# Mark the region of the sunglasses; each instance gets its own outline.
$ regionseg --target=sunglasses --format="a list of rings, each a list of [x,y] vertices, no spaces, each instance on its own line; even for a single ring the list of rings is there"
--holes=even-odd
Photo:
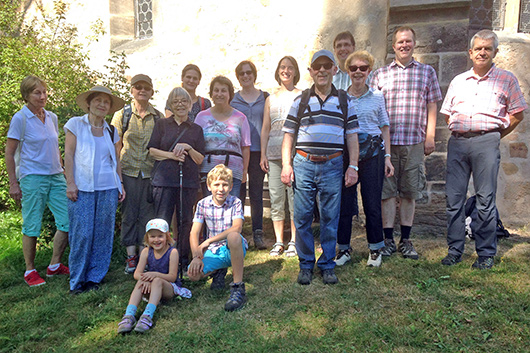
[[[348,68],[350,72],[355,72],[359,69],[361,72],[365,72],[369,69],[369,65],[363,65],[359,66],[354,65],[350,66]]]
[[[254,73],[250,70],[246,70],[248,71],[240,71],[238,74],[238,76],[242,76],[247,75],[249,76],[253,74]]]
[[[151,90],[152,89],[151,86],[148,85],[136,84],[132,86],[137,90],[139,90],[139,91],[143,89],[147,91]]]
[[[333,67],[333,63],[329,62],[325,62],[327,63],[315,63],[311,64],[311,68],[315,71],[319,71],[323,66],[325,70],[329,70]]]

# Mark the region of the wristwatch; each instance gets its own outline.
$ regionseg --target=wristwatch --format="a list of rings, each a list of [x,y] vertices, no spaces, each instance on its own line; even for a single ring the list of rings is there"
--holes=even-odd
[[[356,171],[360,170],[359,169],[358,166],[353,165],[349,165],[348,168],[351,168],[355,170]]]

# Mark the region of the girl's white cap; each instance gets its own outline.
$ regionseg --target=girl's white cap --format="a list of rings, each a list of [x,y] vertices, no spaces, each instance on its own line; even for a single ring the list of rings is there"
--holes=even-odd
[[[159,218],[155,219],[153,219],[148,222],[146,226],[146,233],[150,230],[155,229],[160,230],[160,231],[165,233],[169,231],[169,226],[167,222],[163,219]]]

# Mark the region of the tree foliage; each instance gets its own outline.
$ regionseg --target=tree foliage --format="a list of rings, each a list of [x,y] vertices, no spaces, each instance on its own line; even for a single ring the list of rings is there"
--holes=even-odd
[[[21,80],[31,73],[46,81],[48,88],[48,103],[46,108],[54,112],[59,116],[60,128],[70,116],[82,113],[75,103],[76,96],[96,84],[104,84],[123,98],[127,97],[127,82],[124,74],[127,67],[125,54],[109,53],[109,60],[104,72],[95,71],[88,66],[89,54],[80,42],[77,27],[65,21],[68,8],[66,0],[58,0],[54,2],[54,9],[52,13],[47,13],[39,7],[39,16],[28,22],[24,17],[24,13],[20,11],[21,0],[2,0],[0,4],[0,93],[0,143],[4,146],[10,120],[14,113],[22,107],[23,102],[19,89]],[[2,149],[0,164],[0,209],[13,205],[8,196],[8,183],[4,157]],[[92,25],[93,32],[87,37],[94,41],[104,32],[100,21]]]

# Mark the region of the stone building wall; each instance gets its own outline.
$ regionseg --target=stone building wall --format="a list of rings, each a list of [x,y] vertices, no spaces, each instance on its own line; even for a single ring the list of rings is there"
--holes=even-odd
[[[520,0],[497,1],[461,0],[391,0],[388,33],[388,52],[387,61],[392,60],[391,34],[396,27],[406,24],[414,28],[417,34],[416,59],[435,68],[444,97],[451,81],[456,75],[472,67],[468,52],[469,40],[478,30],[487,28],[496,30],[500,40],[499,53],[494,61],[499,67],[513,72],[518,79],[527,102],[530,104],[530,35],[518,32],[519,25]],[[501,165],[498,182],[497,205],[504,223],[518,226],[530,224],[530,213],[525,209],[530,201],[530,164],[528,158],[529,125],[530,113],[525,111],[526,117],[516,130],[501,141]],[[445,227],[445,182],[447,141],[450,135],[443,116],[439,113],[436,131],[436,151],[426,158],[427,186],[423,200],[418,203],[415,223],[426,225],[425,229],[430,232],[434,231],[433,227]],[[470,194],[473,194],[471,181]]]
[[[311,83],[306,68],[313,52],[322,48],[331,49],[334,35],[346,29],[350,30],[356,38],[358,49],[368,49],[376,58],[376,67],[392,60],[391,34],[397,26],[405,24],[412,26],[417,33],[416,59],[435,68],[444,95],[452,78],[470,67],[467,50],[470,36],[480,28],[495,28],[501,39],[500,53],[495,60],[500,67],[513,71],[518,78],[526,98],[530,103],[529,36],[518,31],[520,0],[371,0],[369,6],[362,0],[241,0],[186,2],[167,0],[65,0],[71,4],[66,20],[76,24],[83,37],[90,34],[90,27],[99,19],[106,32],[97,42],[90,45],[92,67],[101,69],[106,62],[110,50],[127,52],[130,69],[127,74],[146,73],[152,77],[157,91],[153,101],[158,108],[162,108],[168,93],[174,86],[180,84],[180,74],[182,67],[191,62],[200,66],[204,76],[197,93],[207,97],[208,82],[218,74],[227,75],[238,86],[233,70],[240,60],[251,59],[258,67],[257,86],[265,90],[274,89],[277,85],[273,76],[277,62],[283,55],[291,55],[297,58],[303,78],[297,87],[306,88]],[[519,125],[516,131],[503,140],[501,149],[502,157],[497,201],[504,223],[519,225],[530,223],[530,213],[524,209],[530,198],[530,164],[528,160],[529,122],[529,117]],[[423,200],[418,204],[417,222],[425,225],[427,230],[441,233],[440,227],[445,228],[445,172],[446,148],[449,132],[443,118],[439,115],[436,132],[436,151],[426,159],[428,185]],[[138,10],[135,6],[138,1],[151,4],[152,34],[140,39],[136,30]],[[35,13],[35,0],[25,0],[24,10],[28,19]],[[53,8],[53,0],[37,0],[49,10]]]

